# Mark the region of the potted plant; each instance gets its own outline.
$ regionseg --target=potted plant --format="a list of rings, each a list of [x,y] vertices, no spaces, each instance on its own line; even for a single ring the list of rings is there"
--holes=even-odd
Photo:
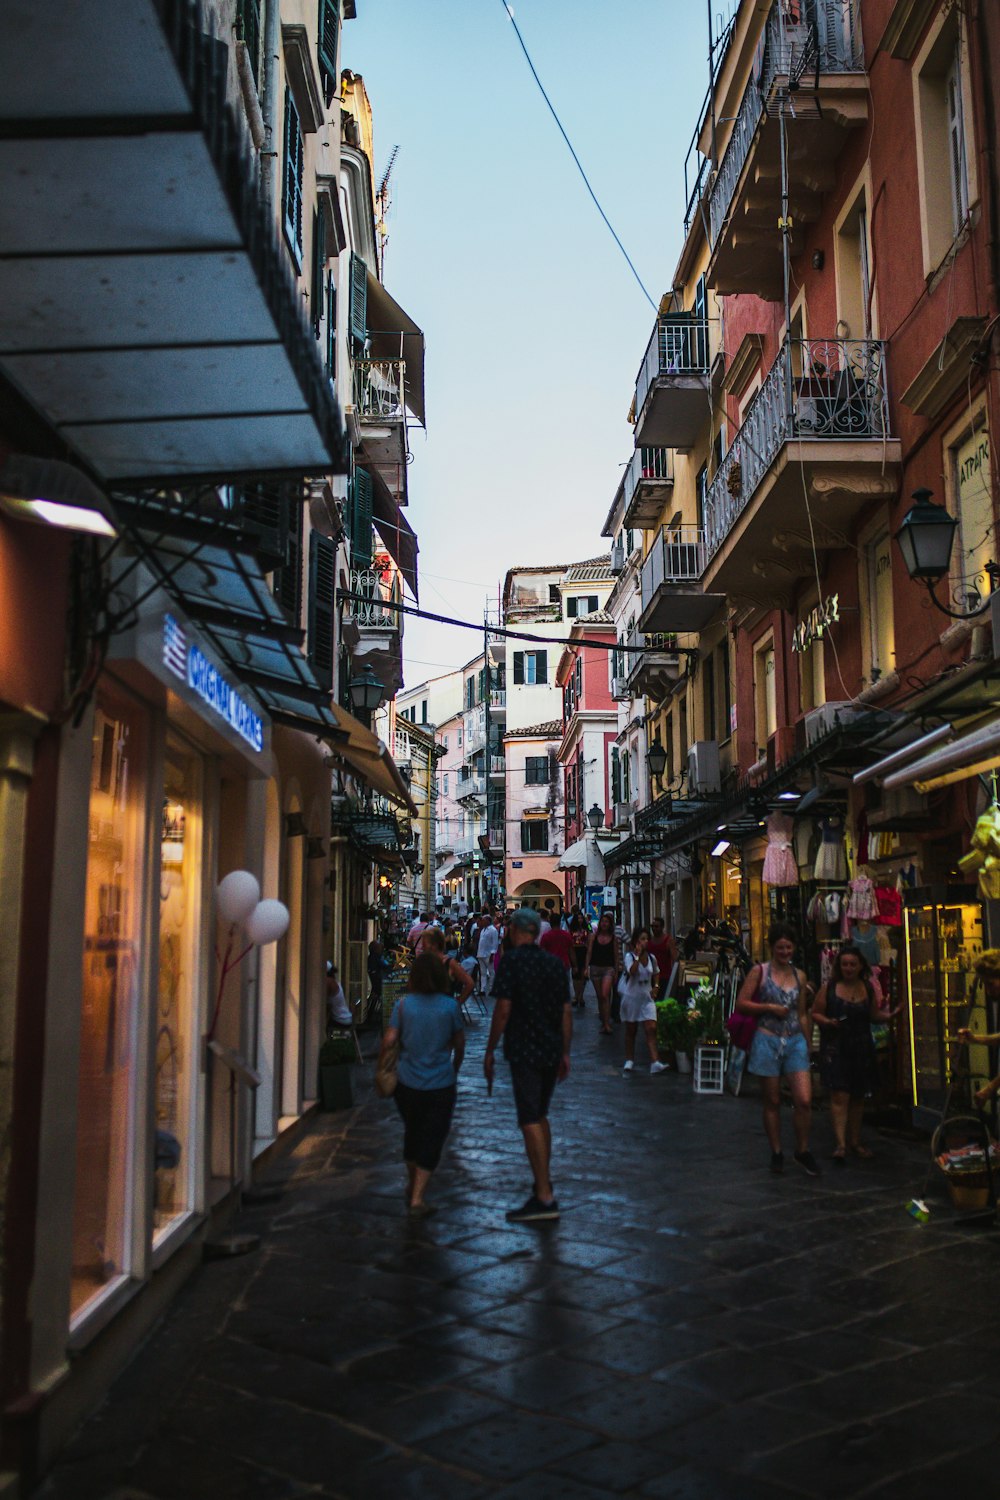
[[[658,1042],[661,1038],[667,1049],[675,1053],[678,1072],[689,1072],[691,1064],[690,1052],[701,1025],[700,1013],[681,1000],[671,998],[657,1004],[658,1020]]]

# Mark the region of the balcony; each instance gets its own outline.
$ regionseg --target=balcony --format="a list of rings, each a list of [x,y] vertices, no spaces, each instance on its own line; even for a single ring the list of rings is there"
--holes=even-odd
[[[470,758],[476,753],[484,748],[486,743],[486,725],[485,706],[480,704],[475,707],[466,711],[464,717],[464,732],[463,749],[466,757]]]
[[[842,548],[852,540],[862,511],[896,494],[899,482],[900,444],[890,436],[884,347],[880,341],[794,340],[785,343],[708,488],[705,507],[705,565],[702,577],[704,590],[771,604],[789,600],[795,583],[814,572],[813,550]]]
[[[775,224],[781,212],[781,114],[787,142],[789,215],[793,223],[792,254],[802,247],[805,227],[818,219],[823,195],[835,184],[834,164],[850,132],[868,121],[868,89],[857,6],[840,0],[801,0],[798,22],[787,19],[787,7],[775,0],[767,20],[756,62],[709,196],[709,222],[713,253],[708,275],[709,284],[722,294],[750,292],[776,300],[782,293],[782,259]]]
[[[669,449],[657,447],[638,447],[625,470],[620,487],[620,495],[622,502],[622,526],[631,529],[649,529],[657,524],[672,495],[673,483],[672,453]]]
[[[682,673],[682,660],[677,650],[677,639],[674,633],[647,633],[633,627],[626,638],[626,680],[629,692],[633,697],[645,693],[657,701],[663,698]]]
[[[505,756],[496,754],[491,754],[489,758],[489,774],[491,778],[496,778],[503,779],[505,776],[506,765]]]
[[[689,525],[662,526],[643,563],[640,578],[641,600],[640,628],[645,631],[696,632],[704,628],[725,602],[723,596],[706,594],[701,583],[707,559],[706,539],[703,530]]]
[[[400,614],[387,606],[391,602],[400,602],[399,574],[385,575],[377,568],[352,568],[350,572],[350,592],[364,597],[353,599],[350,604],[350,615],[345,614],[345,626],[354,625],[358,642],[352,653],[355,664],[359,666],[367,662],[386,689],[387,697],[402,686]]]
[[[457,783],[456,798],[459,802],[485,798],[486,790],[486,777],[482,774],[474,774],[464,777],[460,776]]]
[[[489,692],[489,704],[491,711],[504,713],[506,708],[506,693],[505,689],[499,688],[492,688]]]
[[[406,504],[406,469],[408,452],[405,397],[406,361],[361,359],[354,363],[354,408],[361,426],[365,452],[369,461],[377,470],[399,504]]]
[[[689,449],[709,422],[710,412],[709,368],[709,341],[707,320],[695,317],[692,313],[675,313],[658,317],[637,376],[634,407],[636,445]]]

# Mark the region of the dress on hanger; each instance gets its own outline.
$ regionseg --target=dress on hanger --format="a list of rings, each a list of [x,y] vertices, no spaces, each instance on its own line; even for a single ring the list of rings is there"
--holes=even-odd
[[[871,879],[864,875],[859,875],[849,882],[847,909],[848,916],[856,920],[872,921],[878,917],[878,908]]]
[[[773,888],[785,888],[798,885],[798,869],[792,849],[793,819],[785,814],[774,812],[766,818],[767,844],[762,873],[763,881]]]
[[[843,825],[840,818],[823,819],[821,826],[822,836],[816,859],[814,874],[816,880],[829,882],[847,882],[847,866],[843,843]]]

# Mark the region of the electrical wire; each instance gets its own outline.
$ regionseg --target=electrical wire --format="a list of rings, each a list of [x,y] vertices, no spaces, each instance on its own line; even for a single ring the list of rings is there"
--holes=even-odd
[[[597,210],[629,267],[636,282],[654,311],[658,311],[657,305],[646,288],[632,260],[599,201],[576,151],[542,82],[529,53],[508,0],[501,0],[533,77],[568,149],[591,198]]]

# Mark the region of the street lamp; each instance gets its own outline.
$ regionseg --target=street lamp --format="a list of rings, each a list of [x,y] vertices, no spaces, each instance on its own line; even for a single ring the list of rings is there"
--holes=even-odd
[[[605,814],[599,805],[595,802],[589,810],[587,814],[587,820],[592,830],[596,833],[605,821]]]
[[[375,675],[370,663],[365,663],[363,669],[349,681],[348,690],[353,709],[371,714],[377,709],[384,695],[384,685]]]
[[[964,611],[954,611],[939,601],[933,591],[936,584],[949,573],[954,537],[959,523],[945,508],[932,500],[932,490],[920,487],[911,495],[914,503],[903,519],[895,537],[911,580],[925,583],[931,601],[940,612],[957,619],[969,619],[981,614],[989,607],[990,597],[974,607],[972,600],[978,597],[978,591],[972,588],[968,594],[969,608]],[[990,560],[982,568],[989,578],[992,590],[1000,581],[1000,567]]]
[[[647,765],[651,776],[658,781],[662,779],[667,763],[667,753],[665,748],[658,739],[654,739],[649,746],[646,753]]]

